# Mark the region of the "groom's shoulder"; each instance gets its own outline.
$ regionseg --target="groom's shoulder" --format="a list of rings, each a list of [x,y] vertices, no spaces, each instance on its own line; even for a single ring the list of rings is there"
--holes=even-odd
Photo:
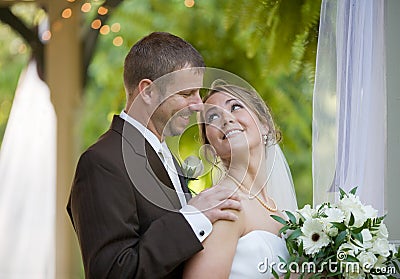
[[[79,161],[95,161],[99,162],[106,161],[114,161],[120,158],[119,154],[118,150],[121,150],[121,135],[117,133],[113,130],[109,129],[97,139],[97,140],[84,150],[79,159]]]

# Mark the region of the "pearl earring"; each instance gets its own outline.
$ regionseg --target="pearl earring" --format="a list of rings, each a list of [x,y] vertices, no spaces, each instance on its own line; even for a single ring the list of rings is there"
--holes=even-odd
[[[263,144],[266,145],[267,145],[268,141],[268,136],[269,135],[265,134],[263,135],[262,136],[263,140]]]

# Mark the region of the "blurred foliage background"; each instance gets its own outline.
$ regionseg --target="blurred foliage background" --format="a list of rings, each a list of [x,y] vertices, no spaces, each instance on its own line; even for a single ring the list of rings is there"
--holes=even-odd
[[[122,75],[124,58],[132,45],[143,36],[153,31],[165,31],[173,33],[187,40],[202,53],[208,67],[220,68],[240,76],[252,85],[261,95],[272,110],[275,121],[283,136],[282,147],[291,168],[300,207],[312,201],[311,147],[312,97],[320,6],[321,0],[227,0],[223,1],[205,0],[124,0],[111,12],[107,24],[115,27],[114,31],[99,37],[92,60],[89,67],[86,86],[83,92],[79,131],[81,136],[77,141],[83,150],[95,141],[109,126],[113,114],[118,113],[123,109],[125,100]],[[0,22],[0,143],[3,136],[19,76],[30,57],[29,48],[10,27]],[[14,5],[13,12],[21,12],[29,24],[34,25],[42,11],[33,4],[21,4]],[[180,139],[181,145],[180,152],[183,158],[197,151],[190,137],[185,136]],[[91,0],[92,8],[90,12],[83,14],[83,28],[90,28],[94,14],[103,2]],[[115,37],[122,38],[119,47],[115,45]],[[178,150],[176,145],[171,141],[172,148]]]

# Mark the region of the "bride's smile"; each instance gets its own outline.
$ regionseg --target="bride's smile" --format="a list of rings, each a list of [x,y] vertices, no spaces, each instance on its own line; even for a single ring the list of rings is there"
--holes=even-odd
[[[259,152],[258,148],[262,147],[262,129],[266,129],[252,112],[241,101],[230,95],[225,93],[214,93],[205,103],[204,117],[206,125],[206,130],[207,138],[221,158],[224,159],[231,157],[233,153],[246,151],[248,157],[254,152]]]

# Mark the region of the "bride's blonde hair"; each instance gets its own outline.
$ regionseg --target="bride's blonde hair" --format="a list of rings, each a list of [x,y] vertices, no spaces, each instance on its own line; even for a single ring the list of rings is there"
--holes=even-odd
[[[257,117],[261,123],[267,124],[269,131],[269,141],[276,143],[280,142],[281,138],[281,133],[276,128],[271,113],[271,111],[264,101],[260,96],[254,89],[244,88],[233,84],[229,84],[222,80],[218,79],[213,82],[210,89],[203,98],[203,104],[214,94],[220,92],[229,94],[233,96],[244,103]],[[200,113],[200,136],[204,144],[209,144],[206,134],[205,129],[205,122],[204,115]]]

